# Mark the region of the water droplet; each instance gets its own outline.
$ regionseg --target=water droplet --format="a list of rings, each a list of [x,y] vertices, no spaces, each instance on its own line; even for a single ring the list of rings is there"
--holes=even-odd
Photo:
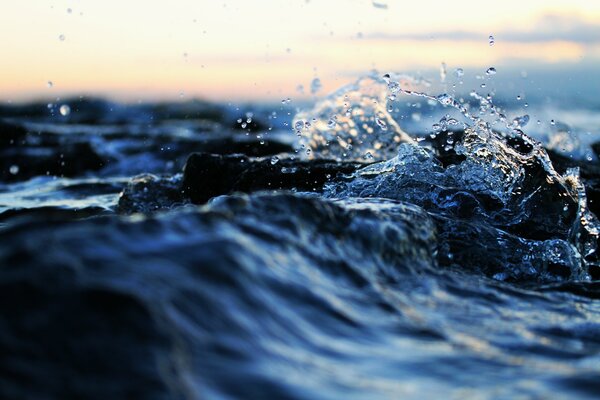
[[[384,74],[382,78],[383,78],[383,79],[388,85],[390,82],[391,77],[389,73],[385,73],[387,74]]]
[[[60,34],[59,36],[59,40],[62,41],[66,40],[65,39],[65,35],[64,34]]]
[[[247,127],[247,123],[246,122],[242,122],[241,125],[242,129],[245,129]]]
[[[48,81],[47,83],[47,87],[50,88],[54,87],[53,86],[53,82],[52,81]]]
[[[486,70],[486,75],[491,76],[491,75],[495,75],[497,72],[495,68],[493,67],[491,67]]]
[[[525,115],[518,117],[514,118],[512,123],[514,127],[521,128],[527,125],[530,119],[529,115]]]
[[[555,120],[552,119],[550,122],[550,124],[554,126],[556,124]]]
[[[322,84],[319,78],[314,78],[311,83],[311,94],[315,94],[322,88]]]
[[[19,170],[19,167],[17,165],[13,165],[11,166],[10,166],[9,170],[10,174],[14,175],[18,174]]]
[[[333,128],[335,127],[337,123],[336,121],[337,117],[335,116],[334,116],[330,118],[328,122],[328,128]]]
[[[372,160],[374,158],[371,152],[369,151],[367,151],[364,156],[364,159],[367,160]]]
[[[60,106],[59,111],[62,116],[67,116],[70,114],[71,110],[69,106],[65,104],[64,104]]]
[[[388,88],[391,93],[393,94],[397,94],[400,90],[400,84],[397,82],[389,82],[388,84]]]
[[[457,77],[461,78],[460,77],[464,76],[464,70],[461,68],[457,68],[454,73],[456,77]]]
[[[387,123],[381,119],[379,118],[377,118],[375,119],[377,124],[381,129],[385,131],[388,127],[387,128]]]
[[[388,7],[389,6],[385,3],[377,1],[372,1],[373,8],[374,7],[380,9],[387,9]]]
[[[453,100],[451,96],[445,93],[438,96],[437,95],[437,100],[443,105],[447,106],[452,104]]]
[[[305,126],[305,122],[301,120],[298,121],[294,123],[294,129],[298,132],[302,131],[303,130]]]
[[[440,80],[441,82],[445,82],[446,77],[447,73],[447,67],[445,62],[442,62],[440,66]]]
[[[274,165],[278,163],[279,162],[279,158],[277,156],[273,156],[270,161],[271,165]]]
[[[237,121],[238,124],[241,124],[242,122],[242,118],[238,118]]]
[[[492,46],[495,44],[495,40],[493,35],[489,35],[488,39],[489,41],[489,45]]]

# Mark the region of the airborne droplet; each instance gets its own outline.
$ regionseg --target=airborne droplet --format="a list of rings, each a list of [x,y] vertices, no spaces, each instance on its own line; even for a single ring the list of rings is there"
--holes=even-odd
[[[529,114],[528,116],[527,114],[522,116],[514,118],[512,123],[514,127],[520,128],[525,127],[528,123],[530,119]]]
[[[441,82],[445,82],[447,74],[447,67],[445,62],[442,62],[440,66],[440,80]]]
[[[437,95],[437,100],[443,105],[447,106],[452,104],[453,100],[451,96],[445,93],[438,96]]]
[[[311,94],[315,94],[322,88],[322,84],[319,78],[314,78],[311,83]]]
[[[397,82],[389,82],[388,84],[388,88],[391,93],[394,94],[398,93],[400,90],[400,84]]]
[[[492,46],[495,44],[495,40],[493,35],[489,35],[488,41],[489,39],[489,45]]]
[[[64,104],[60,106],[59,111],[62,116],[67,116],[70,114],[71,110],[69,106],[65,104]]]
[[[380,118],[376,118],[376,122],[379,127],[383,130],[387,130],[387,123],[381,119]]]
[[[493,67],[491,67],[486,70],[486,75],[491,76],[491,75],[495,75],[497,72],[495,68]]]

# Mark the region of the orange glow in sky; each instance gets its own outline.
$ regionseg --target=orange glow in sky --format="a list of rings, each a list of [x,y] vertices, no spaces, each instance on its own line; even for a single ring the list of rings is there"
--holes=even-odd
[[[306,93],[313,77],[320,77],[325,90],[335,89],[361,73],[373,69],[396,72],[435,69],[443,62],[454,68],[548,64],[592,63],[600,60],[600,1],[506,0],[498,4],[457,0],[450,2],[424,0],[409,2],[397,0],[379,1],[388,8],[375,7],[371,0],[271,0],[201,0],[147,1],[87,0],[2,0],[0,15],[2,70],[0,74],[0,99],[23,100],[40,97],[54,97],[83,93],[127,100],[146,99],[169,99],[199,97],[218,100],[235,99],[275,99],[300,95],[296,88],[303,84]],[[489,34],[495,37],[494,47],[488,44]]]

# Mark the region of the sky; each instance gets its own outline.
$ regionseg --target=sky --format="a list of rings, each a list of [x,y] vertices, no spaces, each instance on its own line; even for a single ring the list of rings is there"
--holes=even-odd
[[[280,99],[290,97],[310,97],[310,82],[319,77],[325,92],[333,90],[370,70],[413,73],[437,71],[443,61],[451,72],[456,68],[483,72],[490,66],[496,67],[499,75],[508,70],[559,70],[571,79],[582,79],[581,68],[591,72],[600,60],[600,1],[508,0],[494,2],[454,1],[354,0],[161,0],[1,0],[0,5],[0,66],[0,100],[20,101],[82,94],[107,97],[123,101],[203,98],[222,101],[246,99]],[[494,36],[494,45],[490,46],[489,35]]]

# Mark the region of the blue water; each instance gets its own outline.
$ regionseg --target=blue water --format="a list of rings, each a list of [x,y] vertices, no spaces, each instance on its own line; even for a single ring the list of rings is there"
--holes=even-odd
[[[483,124],[465,117],[443,97],[438,102],[399,93],[394,101],[379,79],[347,88],[295,113],[294,105],[254,105],[246,109],[203,103],[124,106],[102,101],[70,100],[71,114],[63,118],[43,105],[4,107],[0,129],[4,173],[0,191],[0,398],[288,398],[292,399],[385,398],[598,398],[600,392],[600,290],[596,250],[598,225],[588,198],[594,182],[573,170],[561,171],[538,142],[592,169],[599,164],[590,144],[599,139],[595,109],[555,110],[542,103],[528,104],[529,124],[517,132],[495,119],[500,108],[509,123],[522,113],[519,103],[506,101],[473,113]],[[203,204],[192,204],[181,193],[182,169],[190,152],[245,153],[270,160],[275,170],[279,159],[331,158],[365,163],[353,174],[331,176],[326,186],[311,192],[296,190],[222,194]],[[537,125],[533,116],[549,114],[555,124]],[[456,117],[457,125],[437,130],[431,125]],[[236,119],[251,120],[244,129]],[[77,159],[86,151],[87,162]]]

